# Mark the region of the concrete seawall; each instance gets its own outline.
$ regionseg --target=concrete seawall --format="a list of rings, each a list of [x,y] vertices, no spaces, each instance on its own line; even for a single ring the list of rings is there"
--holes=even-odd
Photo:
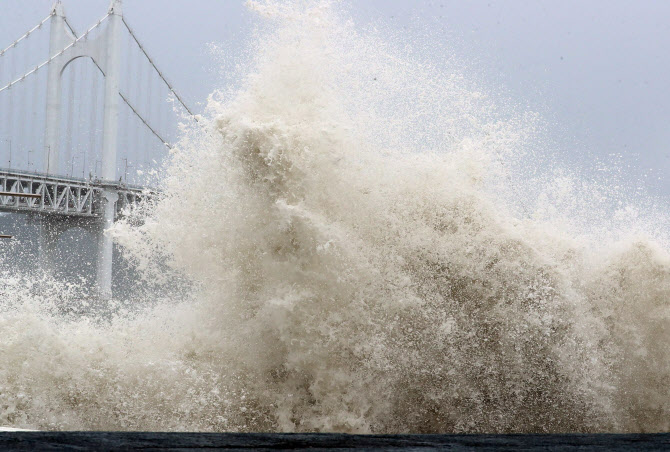
[[[298,450],[305,449],[328,450],[408,450],[445,449],[454,451],[477,450],[515,451],[522,450],[589,450],[612,451],[651,450],[670,450],[670,434],[611,434],[509,435],[356,435],[334,434],[281,434],[259,433],[248,434],[230,433],[163,433],[141,432],[0,432],[0,450],[47,450],[51,451],[68,450],[187,450],[191,449],[226,450]]]

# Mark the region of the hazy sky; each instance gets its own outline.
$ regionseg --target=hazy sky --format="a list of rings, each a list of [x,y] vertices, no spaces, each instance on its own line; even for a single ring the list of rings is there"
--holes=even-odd
[[[498,1],[494,0],[460,1],[399,1],[370,0],[346,3],[357,22],[381,21],[400,28],[418,23],[445,39],[458,57],[471,62],[495,88],[505,92],[520,104],[540,113],[553,126],[557,144],[556,151],[571,159],[589,161],[593,157],[619,153],[632,163],[631,178],[652,170],[654,175],[647,183],[651,191],[670,197],[670,92],[668,78],[670,71],[670,2],[660,0],[639,2],[611,0]],[[222,84],[218,63],[210,57],[207,43],[220,43],[232,56],[240,51],[255,20],[240,0],[124,0],[124,14],[159,65],[191,105],[203,102],[208,94]],[[48,14],[54,0],[0,0],[0,47],[10,42]],[[109,0],[63,0],[67,15],[78,30],[83,30],[107,11]]]

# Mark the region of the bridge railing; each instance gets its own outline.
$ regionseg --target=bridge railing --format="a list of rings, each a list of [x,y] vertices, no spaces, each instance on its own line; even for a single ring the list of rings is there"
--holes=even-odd
[[[57,181],[77,183],[87,183],[120,189],[125,189],[135,191],[142,191],[147,190],[154,193],[156,190],[152,188],[135,184],[128,184],[122,181],[105,180],[97,177],[85,178],[80,178],[68,176],[55,175],[50,173],[9,168],[0,167],[0,174],[11,174],[17,176],[21,176],[52,180]]]

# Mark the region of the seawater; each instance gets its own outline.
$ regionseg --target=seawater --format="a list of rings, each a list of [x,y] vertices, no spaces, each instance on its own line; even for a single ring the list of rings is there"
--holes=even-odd
[[[63,282],[34,280],[3,266],[0,286],[0,425],[34,429],[97,430],[420,432],[581,432],[668,431],[670,427],[670,260],[666,218],[621,194],[606,179],[600,184],[549,171],[540,183],[524,170],[541,164],[531,151],[540,120],[533,114],[502,108],[458,71],[431,64],[378,30],[359,28],[334,4],[250,2],[260,21],[234,89],[213,93],[198,126],[186,127],[163,172],[163,196],[109,230],[150,288],[125,303],[113,301],[105,316],[83,315],[78,291]],[[158,290],[176,283],[180,290]]]

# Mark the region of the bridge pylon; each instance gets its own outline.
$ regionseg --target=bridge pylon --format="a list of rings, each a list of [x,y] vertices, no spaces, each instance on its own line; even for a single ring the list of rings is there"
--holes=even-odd
[[[58,55],[49,62],[47,81],[47,97],[44,160],[44,172],[48,175],[60,176],[59,136],[61,115],[62,75],[66,66],[75,59],[83,57],[90,57],[100,69],[105,77],[103,123],[102,156],[102,178],[105,183],[101,197],[102,207],[102,217],[98,226],[92,228],[97,237],[98,244],[96,284],[100,298],[109,298],[112,294],[112,266],[113,240],[105,231],[112,226],[115,219],[118,194],[112,185],[116,182],[117,156],[117,145],[119,110],[120,36],[122,21],[122,0],[111,0],[105,27],[96,38],[81,40],[74,36],[66,26],[65,14],[63,6],[60,0],[54,4],[51,18],[50,41],[50,56]],[[53,248],[58,236],[65,228],[63,219],[44,215],[41,221],[40,262],[44,271],[50,272],[54,264]]]

